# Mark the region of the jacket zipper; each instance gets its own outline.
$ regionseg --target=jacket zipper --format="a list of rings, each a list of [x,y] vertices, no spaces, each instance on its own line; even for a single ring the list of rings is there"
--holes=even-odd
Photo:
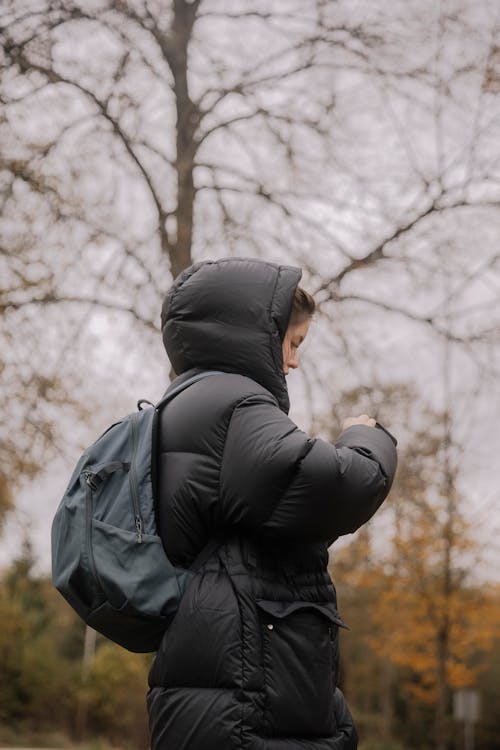
[[[137,450],[138,438],[136,421],[139,415],[135,414],[132,419],[131,423],[132,437],[132,453],[129,476],[131,496],[133,509],[134,518],[137,535],[137,543],[142,543],[143,524],[140,512],[139,499],[139,494],[136,474],[135,469],[135,459]]]

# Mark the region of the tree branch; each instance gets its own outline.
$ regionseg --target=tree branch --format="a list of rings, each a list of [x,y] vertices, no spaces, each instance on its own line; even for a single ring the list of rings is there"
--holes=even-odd
[[[433,200],[429,206],[405,224],[397,228],[391,235],[387,237],[368,253],[362,257],[354,260],[342,269],[338,274],[322,283],[314,292],[314,295],[327,290],[334,285],[338,286],[346,275],[355,270],[373,265],[386,256],[385,251],[387,245],[398,239],[415,227],[421,221],[432,214],[465,207],[480,207],[493,206],[498,207],[500,201],[482,201],[478,204],[473,204],[464,200],[460,200],[449,204],[439,203],[439,199],[445,197],[442,192],[438,197]]]
[[[159,328],[158,324],[151,320],[146,318],[133,309],[126,305],[100,299],[96,297],[83,297],[67,295],[63,295],[59,296],[52,293],[48,293],[39,297],[30,299],[25,301],[18,301],[8,300],[4,302],[0,301],[0,313],[3,315],[11,311],[16,311],[29,306],[36,305],[71,304],[84,305],[130,314],[140,323],[153,331],[157,332]]]
[[[113,131],[121,142],[129,156],[140,172],[147,186],[157,211],[159,227],[162,239],[162,244],[170,245],[165,226],[166,214],[149,175],[139,158],[132,147],[128,138],[117,121],[110,114],[105,104],[91,91],[79,83],[63,76],[52,69],[30,61],[20,52],[13,55],[24,73],[34,69],[45,76],[49,84],[64,84],[74,87],[91,100],[105,120],[111,125]]]
[[[493,334],[500,338],[500,332],[497,326],[485,329],[478,333],[465,336],[460,336],[452,333],[449,329],[441,327],[437,322],[437,316],[430,316],[418,315],[408,310],[398,306],[357,294],[337,294],[331,296],[329,299],[318,303],[318,309],[321,310],[326,301],[344,302],[347,301],[357,301],[371,305],[392,313],[397,313],[410,320],[430,326],[436,332],[445,339],[457,343],[468,343],[484,341],[488,338],[489,334]]]

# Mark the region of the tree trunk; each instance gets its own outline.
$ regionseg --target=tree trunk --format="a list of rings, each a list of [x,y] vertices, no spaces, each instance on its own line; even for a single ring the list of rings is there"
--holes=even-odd
[[[174,91],[177,117],[176,130],[176,159],[175,166],[177,174],[177,205],[175,210],[176,234],[174,241],[170,245],[171,270],[173,278],[192,263],[192,247],[194,202],[196,193],[193,179],[194,162],[197,146],[195,135],[200,119],[200,112],[189,95],[188,72],[188,48],[199,2],[188,3],[184,0],[174,0],[174,16],[172,26],[171,44],[168,57],[174,80]]]
[[[452,551],[454,543],[454,533],[456,506],[455,501],[455,486],[450,457],[451,446],[450,373],[450,361],[449,344],[446,340],[444,351],[444,366],[443,370],[445,401],[444,424],[444,455],[443,487],[446,500],[446,522],[444,527],[443,540],[444,544],[443,559],[442,591],[443,599],[443,613],[436,641],[438,669],[438,699],[436,709],[436,750],[446,750],[449,742],[450,722],[449,714],[450,696],[450,687],[448,682],[447,665],[449,654],[450,626],[449,612],[453,591],[452,560]]]
[[[445,622],[439,631],[436,643],[437,649],[438,675],[438,695],[435,718],[436,742],[436,750],[446,750],[448,742],[448,706],[449,690],[447,682],[446,669],[446,664],[448,653],[448,624]]]
[[[394,666],[387,658],[383,664],[380,683],[381,691],[381,739],[388,744],[393,738],[392,734],[394,721],[394,694],[395,672]]]

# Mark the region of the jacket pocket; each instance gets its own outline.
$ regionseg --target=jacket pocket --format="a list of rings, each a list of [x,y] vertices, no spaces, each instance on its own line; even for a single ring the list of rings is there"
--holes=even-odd
[[[265,720],[268,735],[292,736],[311,735],[331,736],[336,732],[333,697],[334,691],[334,652],[338,628],[346,626],[333,603],[296,602],[280,602],[258,599],[256,603],[259,610],[262,642],[262,655],[266,695]]]

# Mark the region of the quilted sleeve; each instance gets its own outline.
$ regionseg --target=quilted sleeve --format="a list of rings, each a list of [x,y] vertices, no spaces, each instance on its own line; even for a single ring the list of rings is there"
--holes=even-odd
[[[356,425],[343,432],[335,445],[309,438],[271,400],[260,394],[243,400],[234,409],[227,434],[221,469],[220,496],[223,519],[226,526],[262,532],[267,535],[304,541],[330,541],[340,535],[353,532],[370,519],[389,493],[397,463],[395,441],[385,429]]]

